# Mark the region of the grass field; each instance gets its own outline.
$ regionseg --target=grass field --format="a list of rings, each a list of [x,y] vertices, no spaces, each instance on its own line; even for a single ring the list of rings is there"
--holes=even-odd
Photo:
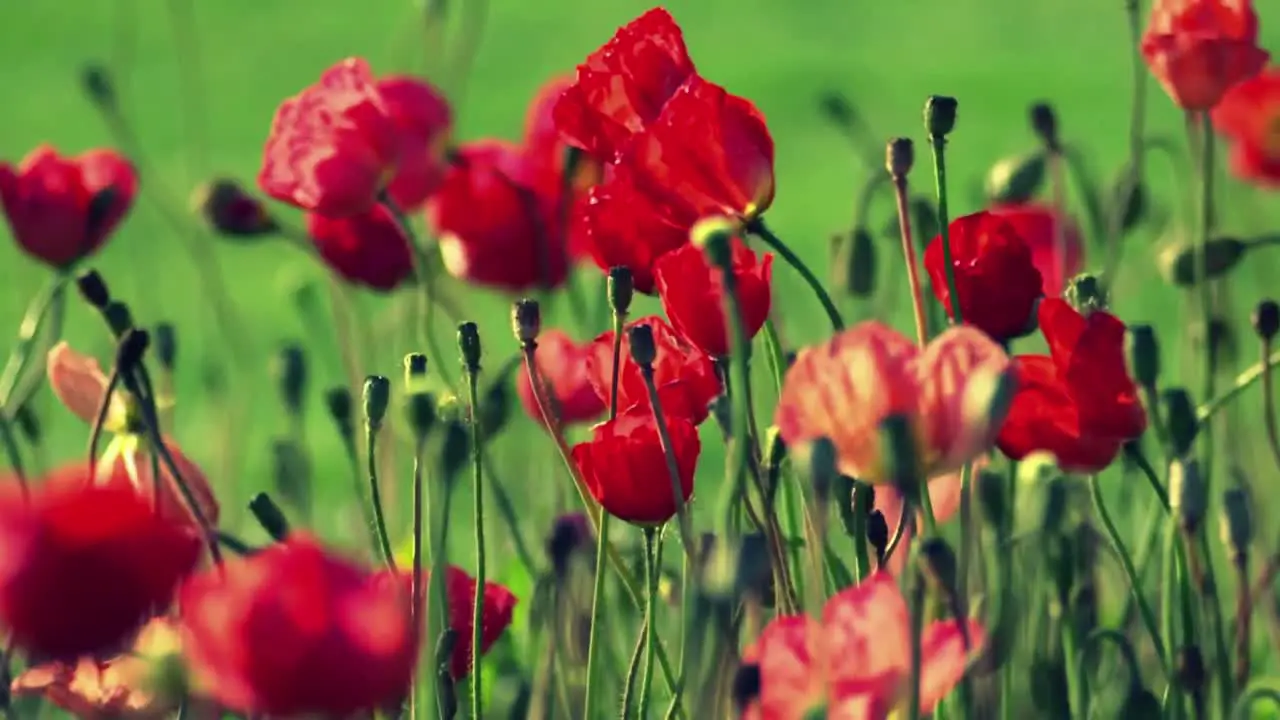
[[[229,291],[249,363],[236,370],[199,289],[201,275],[217,272],[199,265],[145,195],[185,198],[193,184],[216,173],[253,181],[274,107],[340,57],[365,55],[379,72],[444,67],[435,48],[424,48],[416,6],[401,0],[222,0],[206,3],[172,0],[52,3],[0,2],[0,158],[15,162],[40,141],[74,152],[112,142],[101,118],[79,88],[78,74],[85,62],[100,61],[117,73],[123,103],[155,173],[143,179],[143,198],[107,248],[92,261],[145,325],[171,320],[181,332],[175,434],[223,492],[228,528],[262,539],[242,508],[252,491],[270,486],[269,441],[285,424],[268,369],[270,355],[281,342],[300,339],[312,347],[313,383],[309,424],[318,494],[329,508],[346,501],[350,472],[318,397],[323,388],[343,381],[330,327],[306,327],[291,301],[290,288],[308,282],[325,291],[324,270],[284,244],[212,247]],[[946,93],[960,100],[960,121],[950,149],[956,215],[979,209],[971,191],[994,159],[1034,147],[1025,109],[1035,99],[1054,102],[1067,140],[1088,148],[1096,175],[1110,180],[1124,160],[1131,84],[1131,48],[1121,0],[904,0],[896,3],[835,0],[672,0],[666,4],[684,28],[689,49],[702,74],[760,105],[777,144],[778,192],[770,223],[812,266],[826,268],[826,238],[849,225],[854,193],[869,173],[882,172],[879,146],[870,147],[874,167],[860,159],[817,111],[818,94],[833,89],[848,94],[878,136],[922,136],[921,107],[927,94]],[[531,93],[553,75],[566,72],[648,4],[631,0],[526,2],[490,0],[482,40],[466,82],[443,83],[457,94],[456,137],[462,141],[489,136],[517,137]],[[1155,323],[1165,341],[1167,372],[1177,372],[1187,328],[1181,295],[1157,280],[1151,260],[1160,228],[1149,227],[1131,237],[1114,304],[1123,320]],[[532,422],[520,414],[513,429],[494,443],[500,474],[527,514],[526,535],[540,543],[564,474]],[[15,332],[29,297],[48,279],[45,270],[20,254],[0,233],[0,332]],[[1248,310],[1273,287],[1280,265],[1273,251],[1253,257],[1230,286],[1242,366],[1257,353],[1247,327]],[[791,345],[819,339],[826,332],[824,316],[793,272],[778,265],[775,295]],[[1227,179],[1221,194],[1224,230],[1246,234],[1273,230],[1280,217],[1276,198]],[[480,324],[490,368],[514,354],[505,297],[467,289],[463,307]],[[42,390],[40,404],[48,435],[45,451],[48,462],[82,456],[86,429]],[[65,337],[106,360],[110,344],[96,317],[72,301]],[[401,355],[418,347],[394,339],[359,348],[364,371],[399,378]],[[1152,81],[1148,83],[1149,130],[1182,143],[1182,116]],[[1160,206],[1175,217],[1193,217],[1161,161],[1152,161],[1150,187]],[[1244,432],[1229,451],[1267,488],[1277,471]],[[224,367],[232,396],[252,402],[242,416],[204,395],[209,368]],[[712,496],[721,474],[719,441],[707,439],[698,491]],[[391,299],[357,297],[364,337],[394,308]],[[880,244],[882,273],[902,272],[893,241]],[[174,12],[194,12],[194,37],[175,36]],[[574,328],[561,302],[552,317],[583,338],[605,328]],[[1263,23],[1262,46],[1280,47],[1280,22]],[[1259,423],[1255,392],[1241,402],[1245,427]],[[927,191],[933,176],[921,161],[914,182]],[[392,504],[393,520],[404,523],[407,493]],[[583,268],[584,288],[599,288],[595,268]],[[887,202],[876,207],[876,228],[892,216]],[[480,0],[467,0],[450,12],[473,13]],[[905,298],[894,321],[907,328]],[[501,580],[510,555],[495,563]],[[317,518],[318,528],[335,527],[333,519]],[[851,318],[869,308],[850,305]]]

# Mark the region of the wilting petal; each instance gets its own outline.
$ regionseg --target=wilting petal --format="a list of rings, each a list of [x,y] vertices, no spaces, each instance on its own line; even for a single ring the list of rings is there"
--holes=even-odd
[[[989,448],[1000,428],[1006,408],[1007,378],[1011,361],[1002,348],[981,331],[969,326],[959,326],[946,331],[929,343],[917,366],[921,390],[920,413],[927,451],[925,466],[929,474],[954,470]]]
[[[970,661],[986,643],[985,630],[976,621],[968,620],[963,632],[959,621],[949,620],[934,623],[925,629],[922,640],[922,658],[920,696],[921,710],[925,713],[931,712],[940,700],[946,697],[962,678]]]
[[[87,423],[95,423],[100,405],[108,387],[108,379],[95,358],[74,351],[66,342],[62,341],[49,350],[47,358],[47,372],[51,388],[62,404]],[[124,429],[126,414],[125,405],[119,394],[115,394],[103,428],[116,433]]]

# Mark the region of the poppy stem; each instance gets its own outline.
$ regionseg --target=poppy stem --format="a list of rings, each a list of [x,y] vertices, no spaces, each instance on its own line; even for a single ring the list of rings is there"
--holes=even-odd
[[[928,327],[915,243],[913,239],[908,194],[908,183],[906,174],[899,174],[892,177],[904,259],[906,265],[909,287],[912,299],[918,346],[923,349],[927,343]]]
[[[935,179],[935,189],[937,200],[938,220],[941,237],[950,309],[952,322],[957,325],[962,323],[961,301],[956,278],[949,228],[948,196],[945,157],[946,136],[930,133],[930,143]]]
[[[484,473],[490,482],[494,500],[507,528],[518,559],[521,565],[531,578],[537,576],[537,565],[525,539],[516,515],[514,505],[502,482],[497,475],[494,469],[494,463],[486,446],[482,459],[485,466]]]
[[[1280,350],[1276,350],[1267,357],[1239,374],[1230,387],[1216,397],[1212,397],[1197,408],[1197,418],[1200,424],[1202,432],[1212,418],[1227,405],[1243,392],[1264,379],[1264,374],[1269,370],[1280,364]]]
[[[1248,687],[1238,698],[1230,715],[1231,720],[1245,720],[1257,716],[1254,711],[1254,706],[1266,701],[1280,709],[1280,689],[1273,680],[1264,680],[1257,681]]]
[[[380,426],[366,424],[366,474],[368,482],[372,509],[374,533],[377,545],[377,549],[388,568],[393,571],[396,569],[394,555],[388,533],[382,502],[377,457],[377,440],[380,434]],[[415,455],[415,493],[419,492],[421,477],[421,471]],[[415,499],[415,509],[418,504]]]
[[[1200,226],[1198,230],[1198,251],[1196,255],[1196,270],[1200,320],[1205,344],[1204,389],[1202,397],[1211,398],[1215,396],[1216,366],[1216,354],[1212,349],[1213,285],[1208,276],[1208,246],[1211,240],[1214,218],[1215,138],[1207,112],[1200,112],[1190,119],[1189,129],[1194,126],[1200,133],[1198,169],[1200,196]],[[1204,470],[1207,478],[1212,473],[1213,455],[1213,435],[1205,421],[1205,432],[1201,433],[1205,457]]]
[[[1249,576],[1250,558],[1247,550],[1239,549],[1232,559],[1236,588],[1235,653],[1234,668],[1236,689],[1242,689],[1248,681],[1251,668],[1250,645],[1252,625],[1252,596],[1249,590]]]
[[[1159,479],[1155,470],[1142,451],[1140,446],[1135,443],[1128,443],[1123,446],[1125,452],[1135,463],[1147,478],[1150,485],[1166,514],[1170,513],[1170,503],[1166,489]]]
[[[43,330],[48,330],[51,341],[59,340],[65,312],[65,289],[72,276],[63,270],[57,274],[33,299],[23,316],[14,348],[0,377],[0,408],[10,420],[16,413],[16,409],[26,404],[28,394],[39,385],[28,377],[42,378],[44,363],[38,363],[37,367],[41,372],[28,374],[32,359],[37,354],[33,352],[33,345]]]
[[[747,222],[745,229],[758,237],[799,273],[823,307],[833,328],[838,331],[844,329],[845,325],[838,309],[831,297],[823,287],[821,282],[807,265],[775,234],[765,224],[763,218],[757,217]]]
[[[652,410],[652,414],[666,462],[683,546],[686,559],[692,557],[693,551],[694,537],[683,490],[679,467],[654,377],[654,369],[652,363],[640,364],[640,371],[646,387]]]
[[[445,356],[432,330],[435,307],[440,303],[436,295],[427,255],[420,245],[416,234],[408,218],[387,193],[383,192],[379,200],[394,216],[408,239],[412,255],[416,280],[419,285],[418,330],[419,340],[430,358],[430,366],[433,367],[447,386],[453,387],[453,380],[447,375]]]
[[[17,443],[12,424],[4,414],[0,411],[0,440],[4,445],[4,449],[11,468],[19,484],[24,499],[29,499],[29,487],[20,450]],[[91,469],[93,465],[91,457],[90,465]]]
[[[443,505],[437,522],[430,512],[429,498],[430,489],[420,482],[415,482],[415,552],[419,552],[423,519],[437,528],[431,543],[431,566],[428,576],[427,620],[424,630],[429,643],[451,629],[451,613],[446,585],[449,527],[454,484],[453,477],[446,477],[444,482]],[[478,647],[471,646],[471,675],[477,673]],[[414,450],[420,466],[425,452],[424,443]],[[474,592],[483,598],[484,587],[477,584]],[[457,642],[470,642],[472,638],[458,638]],[[421,575],[421,564],[419,560],[416,574]],[[438,694],[435,702],[439,704],[440,698]],[[417,501],[427,499],[423,504]],[[417,607],[421,607],[419,594],[419,599]],[[420,580],[416,587],[421,588]]]
[[[644,668],[638,702],[637,719],[647,720],[654,664],[655,648],[657,644],[656,616],[657,606],[657,589],[662,548],[661,528],[644,528],[646,587],[645,651]]]
[[[477,338],[477,347],[473,358],[464,350],[464,363],[472,418],[471,427],[471,441],[473,480],[473,519],[476,560],[475,579],[477,590],[474,597],[472,619],[472,653],[473,657],[471,715],[474,719],[483,717],[482,681],[479,666],[481,658],[484,599],[484,591],[486,579],[486,553],[484,531],[483,488],[483,455],[482,435],[478,419],[480,410],[479,397],[479,351]]]
[[[924,631],[926,604],[926,594],[925,579],[917,572],[910,572],[909,606],[910,614],[910,664],[908,710],[908,720],[920,720],[922,714],[921,699],[923,652],[922,644]]]

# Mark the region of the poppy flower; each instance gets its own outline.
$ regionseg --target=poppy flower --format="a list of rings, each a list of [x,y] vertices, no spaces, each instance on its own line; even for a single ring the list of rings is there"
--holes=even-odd
[[[1085,318],[1062,299],[1044,299],[1039,310],[1039,324],[1050,349],[1050,356],[1017,356],[1014,363],[1019,384],[996,443],[1009,458],[1021,459],[1038,450],[1052,452],[1063,469],[1079,472],[1094,472],[1110,465],[1124,442],[1139,437],[1146,429],[1147,418],[1125,360],[1125,324],[1109,313],[1095,310]]]
[[[473,612],[476,589],[476,580],[459,567],[447,566],[446,571],[445,590],[448,601],[450,628],[458,634],[450,661],[451,675],[456,681],[470,675],[473,667],[471,647],[473,632]],[[518,599],[506,587],[492,582],[486,582],[483,597],[481,632],[481,657],[497,642],[512,622],[514,609]]]
[[[692,245],[686,245],[661,257],[655,266],[657,287],[663,307],[675,330],[692,344],[713,357],[728,357],[731,352],[724,296],[722,271],[710,265],[703,250]],[[773,255],[767,254],[759,261],[756,254],[736,239],[731,245],[733,275],[744,328],[748,340],[754,337],[768,317],[771,304],[771,271]]]
[[[886,717],[910,695],[911,654],[911,615],[895,580],[888,573],[880,572],[828,599],[819,619],[803,615],[781,616],[770,622],[744,654],[744,662],[758,665],[760,673],[760,694],[743,715],[744,720],[803,720],[825,710],[826,717],[854,720],[878,720]],[[967,620],[964,627],[955,619],[931,622],[923,631],[920,695],[921,710],[927,714],[961,681],[969,664],[986,642],[984,629],[976,621]]]
[[[1148,25],[1139,48],[1152,73],[1177,105],[1186,110],[1208,110],[1214,107],[1232,86],[1258,73],[1266,64],[1269,54],[1258,46],[1258,19],[1251,0],[1156,0],[1153,4]]]
[[[1213,110],[1212,119],[1217,131],[1231,140],[1231,167],[1236,176],[1270,187],[1280,187],[1280,68],[1273,67],[1233,87]]]
[[[688,344],[661,317],[649,316],[628,323],[624,331],[619,358],[619,373],[617,406],[621,412],[635,406],[650,407],[649,394],[640,368],[631,358],[629,328],[645,323],[652,329],[656,350],[654,365],[654,383],[659,391],[664,413],[669,417],[685,417],[698,424],[707,418],[710,404],[722,391],[712,358]],[[610,403],[612,388],[613,349],[614,333],[608,330],[592,342],[586,364],[590,381],[597,394],[606,405]]]
[[[962,496],[962,471],[956,471],[934,477],[927,482],[934,521],[940,525],[948,521],[958,513]],[[877,487],[874,496],[874,508],[882,513],[892,538],[901,519],[905,505],[902,493],[890,484]],[[911,526],[906,525],[898,545],[885,568],[896,577],[900,575],[909,555],[908,547],[913,537]],[[987,464],[984,457],[973,460],[973,477],[977,477],[976,472]]]
[[[798,447],[819,437],[828,437],[836,446],[839,471],[870,483],[887,482],[888,467],[877,428],[888,416],[899,415],[907,417],[917,438],[920,469],[927,478],[958,469],[987,449],[999,428],[1004,409],[1000,400],[1011,362],[1002,349],[985,334],[968,325],[950,328],[921,349],[912,341],[880,322],[866,321],[840,333],[824,344],[802,350],[785,376],[775,420],[788,447]]]
[[[380,291],[391,291],[414,275],[414,261],[411,240],[399,221],[385,205],[378,204],[363,213],[337,218],[309,212],[306,219],[307,231],[320,258],[336,273],[347,281]]]
[[[602,163],[614,162],[631,135],[653,122],[671,96],[695,73],[681,31],[669,12],[662,8],[654,8],[619,29],[610,41],[589,56],[577,69],[575,82],[563,92],[553,111],[554,122],[567,143],[584,150]]]
[[[1080,273],[1083,266],[1084,244],[1079,226],[1069,217],[1061,217],[1053,208],[1037,203],[998,204],[988,209],[990,214],[1006,222],[1028,247],[1033,264],[1042,277],[1044,294],[1050,297],[1061,296],[1068,280]],[[1062,246],[1058,248],[1058,234],[1060,227]]]
[[[1043,293],[1043,280],[1030,249],[1013,224],[992,213],[984,211],[955,219],[949,226],[950,246],[956,287],[960,297],[960,312],[964,323],[977,326],[999,342],[1024,335],[1031,326],[1036,301]],[[926,247],[924,262],[934,294],[950,315],[954,315],[944,256],[943,238],[940,233]]]
[[[175,479],[165,463],[160,463],[161,476],[158,482],[153,476],[146,438],[137,433],[136,420],[130,418],[129,400],[122,391],[112,396],[103,428],[115,436],[101,454],[92,482],[96,485],[129,487],[153,503],[159,490],[158,507],[162,515],[195,523]],[[93,424],[108,387],[108,380],[95,359],[76,352],[65,342],[59,342],[47,354],[47,373],[52,391],[65,407],[88,424]],[[171,438],[163,438],[165,447],[207,521],[215,526],[219,516],[219,505],[207,478],[197,465],[186,456]]]
[[[421,630],[414,623],[407,581],[389,571],[373,572],[330,553],[309,537],[296,534],[251,556],[231,559],[221,568],[192,577],[179,592],[183,650],[195,688],[228,708],[242,713],[287,717],[311,714],[340,718],[396,700],[408,690],[419,654]]]
[[[366,60],[349,57],[326,70],[315,84],[283,102],[277,110],[263,152],[263,163],[258,177],[259,185],[268,195],[301,208],[332,217],[342,217],[366,212],[377,202],[379,194],[387,190],[395,201],[411,208],[423,201],[437,179],[450,117],[447,105],[434,89],[409,78],[392,77],[376,82]]]
[[[97,149],[72,157],[63,157],[49,145],[41,145],[31,151],[16,167],[0,161],[0,202],[15,240],[27,254],[55,268],[65,268],[99,249],[130,209],[138,188],[137,173],[127,159],[110,150]],[[101,216],[91,217],[91,212]]]
[[[30,488],[29,502],[10,484],[0,492],[0,545],[6,550],[0,563],[0,618],[15,644],[37,660],[74,660],[82,656],[118,652],[155,612],[168,605],[183,578],[195,567],[203,543],[191,527],[154,512],[151,503],[129,487],[93,485],[82,462],[78,471],[53,474]]]
[[[566,158],[570,146],[562,139],[554,119],[554,109],[565,92],[575,82],[570,77],[555,77],[547,82],[538,90],[528,108],[523,143],[526,165],[543,178],[554,179],[563,186]],[[599,160],[580,152],[570,185],[575,199],[600,181],[603,167]]]
[[[592,348],[591,344],[579,344],[562,331],[554,328],[542,331],[538,337],[538,346],[535,356],[536,367],[551,397],[545,398],[554,408],[553,416],[565,425],[592,421],[605,411],[605,403],[597,394],[591,383],[587,363]],[[527,372],[517,372],[517,393],[526,412],[542,425],[547,424],[541,413]]]
[[[640,526],[661,525],[675,516],[677,509],[666,458],[652,412],[648,408],[636,406],[614,419],[594,426],[591,439],[574,447],[571,454],[592,496],[611,515]],[[693,490],[694,475],[700,450],[700,442],[695,425],[683,416],[666,415],[665,421],[679,473],[683,499],[687,502]]]

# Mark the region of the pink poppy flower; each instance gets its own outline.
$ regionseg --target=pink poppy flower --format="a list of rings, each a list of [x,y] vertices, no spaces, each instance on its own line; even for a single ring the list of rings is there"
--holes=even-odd
[[[931,504],[935,521],[940,525],[947,522],[959,512],[962,495],[962,475],[961,470],[932,478],[928,483]],[[904,506],[903,495],[894,487],[886,484],[876,487],[874,507],[882,512],[892,537],[901,518]],[[895,576],[899,576],[905,565],[908,554],[907,548],[914,534],[908,525],[885,569]],[[973,462],[973,475],[971,479],[971,492],[978,471],[987,465],[987,458],[979,458]]]

